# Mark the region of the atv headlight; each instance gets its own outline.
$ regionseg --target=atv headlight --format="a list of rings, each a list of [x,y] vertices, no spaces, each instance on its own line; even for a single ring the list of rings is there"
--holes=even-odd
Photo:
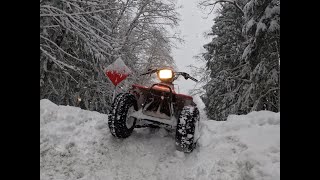
[[[161,69],[163,70],[159,70],[158,75],[159,79],[163,81],[164,80],[171,80],[173,77],[173,71],[169,69]]]

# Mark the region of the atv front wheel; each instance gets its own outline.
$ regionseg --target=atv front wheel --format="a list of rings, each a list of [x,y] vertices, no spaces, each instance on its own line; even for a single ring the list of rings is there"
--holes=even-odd
[[[111,112],[109,113],[108,120],[108,124],[110,131],[112,135],[118,138],[126,138],[130,136],[135,126],[136,122],[136,118],[128,116],[129,115],[134,112],[138,110],[137,103],[134,95],[127,93],[120,93],[115,99],[111,107]]]
[[[192,152],[195,146],[195,144],[194,140],[196,124],[197,124],[200,118],[199,115],[199,111],[197,107],[189,106],[185,106],[182,110],[179,117],[177,126],[176,131],[176,148],[178,151],[187,152]]]

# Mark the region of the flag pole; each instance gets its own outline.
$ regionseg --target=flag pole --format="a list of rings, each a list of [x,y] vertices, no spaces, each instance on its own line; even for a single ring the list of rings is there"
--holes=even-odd
[[[117,86],[115,86],[114,89],[112,101],[114,101],[116,93],[116,90]]]

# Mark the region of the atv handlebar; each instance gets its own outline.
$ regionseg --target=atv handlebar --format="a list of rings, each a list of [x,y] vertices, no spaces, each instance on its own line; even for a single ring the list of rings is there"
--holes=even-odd
[[[189,79],[194,80],[192,81],[198,82],[198,80],[192,77],[187,73],[183,72],[174,72],[174,75],[178,75],[178,76],[174,78],[174,80],[178,78],[179,75],[182,75],[186,80]],[[148,72],[142,74],[139,76],[150,74],[155,73],[160,70],[158,69],[149,69]]]
[[[189,77],[190,79],[196,82],[198,82],[198,80],[192,77]]]
[[[140,76],[154,73],[158,71],[158,69],[152,69],[154,70],[150,69],[149,68],[148,72],[141,74]]]
[[[177,72],[174,74],[178,75],[182,75],[186,80],[189,79],[194,80],[192,81],[198,82],[198,80],[192,77],[187,73],[183,72]]]

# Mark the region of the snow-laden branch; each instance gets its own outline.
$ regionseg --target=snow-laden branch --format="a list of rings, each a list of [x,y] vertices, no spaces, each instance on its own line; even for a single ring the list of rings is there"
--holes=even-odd
[[[59,49],[60,51],[72,58],[77,60],[81,62],[87,63],[89,62],[86,62],[86,61],[73,56],[73,55],[70,54],[65,51],[54,42],[47,38],[41,35],[40,34],[40,38],[41,38],[49,42]]]
[[[54,57],[48,52],[41,47],[40,46],[40,50],[56,64],[62,69],[65,69],[62,67],[66,67],[75,71],[78,71],[79,69],[71,65],[69,65],[63,62],[58,60]]]
[[[98,40],[110,48],[112,48],[108,42],[107,42],[93,31],[93,30],[89,28],[92,26],[86,26],[86,24],[84,24],[79,21],[70,15],[70,14],[63,11],[55,7],[50,6],[46,5],[43,5],[42,7],[56,10],[64,14],[72,20],[77,24],[88,32],[89,32],[97,38],[97,40]]]
[[[68,15],[72,16],[85,15],[99,13],[107,11],[115,10],[119,10],[119,8],[115,8],[111,9],[104,9],[93,11],[78,13],[62,14],[40,14],[40,17],[44,17],[59,16],[68,16]]]
[[[258,103],[259,104],[261,99],[268,95],[270,92],[279,90],[281,88],[276,87],[278,88],[272,88],[270,89],[265,93],[259,96],[259,97],[255,102],[252,108],[252,111],[256,111],[258,107]]]

